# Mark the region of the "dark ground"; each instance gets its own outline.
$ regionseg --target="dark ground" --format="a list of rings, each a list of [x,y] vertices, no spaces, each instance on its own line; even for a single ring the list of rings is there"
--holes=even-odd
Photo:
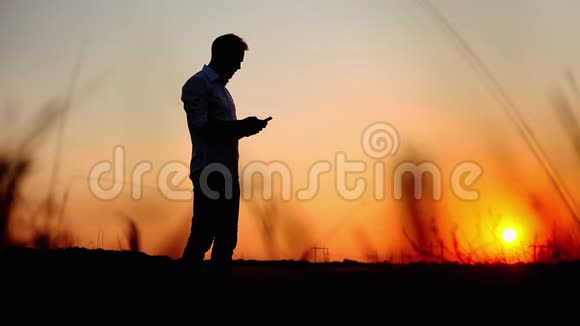
[[[509,313],[514,308],[530,312],[555,313],[555,309],[563,310],[566,305],[577,305],[580,286],[580,261],[549,264],[488,264],[464,265],[451,263],[371,264],[348,262],[319,264],[291,261],[235,261],[232,284],[215,289],[207,270],[198,276],[193,275],[177,261],[167,257],[151,256],[140,253],[82,249],[38,250],[19,248],[6,251],[0,255],[3,298],[11,298],[12,302],[36,306],[82,304],[99,305],[99,315],[118,305],[145,307],[169,307],[179,312],[178,306],[186,305],[192,313],[220,302],[239,308],[245,307],[257,311],[274,311],[312,316],[322,316],[353,313],[359,315],[396,313],[401,309],[410,309],[417,312],[419,319],[425,308],[443,313],[466,308],[476,313],[484,314],[504,312]]]

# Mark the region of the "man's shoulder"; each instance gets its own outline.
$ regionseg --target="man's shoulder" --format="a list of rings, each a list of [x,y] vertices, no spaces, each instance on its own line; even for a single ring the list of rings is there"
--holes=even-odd
[[[207,87],[207,81],[208,83],[207,77],[204,73],[203,71],[198,71],[187,79],[183,85],[182,89],[202,88],[202,89]]]

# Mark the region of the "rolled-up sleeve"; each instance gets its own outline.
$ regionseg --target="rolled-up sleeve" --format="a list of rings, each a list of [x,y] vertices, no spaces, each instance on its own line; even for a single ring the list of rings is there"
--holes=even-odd
[[[181,99],[184,105],[184,108],[186,112],[188,125],[192,131],[196,131],[205,125],[208,120],[208,90],[204,80],[197,76],[193,76],[183,85]]]

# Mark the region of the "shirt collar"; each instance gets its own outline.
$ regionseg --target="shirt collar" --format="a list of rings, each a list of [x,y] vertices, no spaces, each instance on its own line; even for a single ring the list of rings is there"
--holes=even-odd
[[[213,82],[219,79],[220,77],[216,71],[209,66],[208,65],[204,65],[202,70],[208,77],[211,82]]]

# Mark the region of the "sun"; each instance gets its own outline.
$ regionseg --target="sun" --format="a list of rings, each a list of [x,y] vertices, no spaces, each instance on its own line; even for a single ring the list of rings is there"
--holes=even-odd
[[[502,235],[503,240],[507,243],[512,243],[516,240],[517,236],[517,233],[515,229],[511,227],[508,227],[503,230]]]

